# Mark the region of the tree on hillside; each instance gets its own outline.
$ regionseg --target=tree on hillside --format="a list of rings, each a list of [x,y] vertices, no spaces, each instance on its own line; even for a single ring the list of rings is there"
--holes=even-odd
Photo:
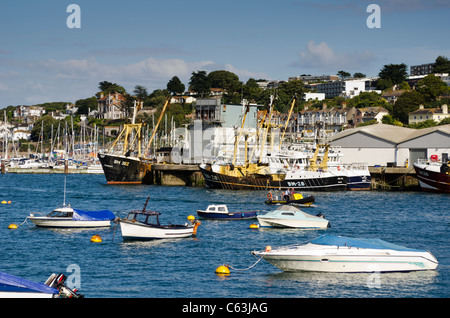
[[[351,76],[352,75],[348,72],[341,70],[342,71],[338,71],[337,74],[341,79],[347,78]]]
[[[176,75],[167,83],[167,89],[170,93],[177,94],[181,94],[184,92],[185,88],[185,86]]]
[[[112,83],[107,81],[103,81],[99,83],[99,90],[105,94],[105,95],[111,93],[116,93],[125,94],[126,92],[126,90],[121,86],[115,83]]]
[[[450,92],[449,88],[439,77],[432,75],[434,74],[429,74],[417,83],[417,90],[425,99],[425,101],[434,101],[438,97],[442,95]]]
[[[250,102],[251,102],[255,103],[258,99],[263,90],[261,89],[254,78],[250,78],[243,87],[242,90],[242,97]]]
[[[388,102],[384,99],[381,96],[381,95],[375,92],[361,92],[360,94],[348,100],[347,101],[347,107],[363,108],[372,107],[382,107],[387,109],[390,108]]]
[[[235,93],[240,91],[242,84],[239,80],[239,77],[235,74],[231,72],[223,70],[213,71],[208,74],[208,78],[209,82],[211,88],[220,88],[225,90],[229,94]]]
[[[98,108],[98,102],[96,97],[94,96],[89,98],[77,100],[74,105],[78,108],[76,114],[78,115],[83,114],[87,114],[90,112],[88,111],[97,110]]]
[[[381,83],[386,83],[390,81],[393,85],[399,84],[406,80],[407,74],[407,65],[403,63],[401,64],[394,64],[384,65],[382,69],[380,70],[379,75],[380,79],[385,81],[381,81]]]
[[[442,56],[438,56],[436,59],[435,63],[433,65],[433,73],[450,73],[450,60],[446,57]]]
[[[142,101],[143,101],[148,97],[148,93],[147,89],[143,86],[139,85],[136,85],[134,90],[133,92],[138,99]]]
[[[416,91],[409,91],[411,92],[406,92],[401,95],[397,100],[393,109],[393,118],[400,121],[404,124],[408,124],[408,114],[413,111],[419,109],[419,106],[425,102],[424,98],[421,94]]]
[[[192,73],[189,83],[189,89],[196,92],[199,96],[204,96],[209,94],[210,85],[209,80],[207,76],[207,72],[205,71],[197,71],[197,73],[193,72]]]

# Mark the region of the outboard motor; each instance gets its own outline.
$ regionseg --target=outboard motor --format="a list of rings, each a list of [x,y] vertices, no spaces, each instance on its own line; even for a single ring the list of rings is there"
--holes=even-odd
[[[57,274],[59,275],[53,273],[47,280],[45,283],[48,286],[56,289],[59,291],[59,295],[55,297],[70,298],[84,298],[84,296],[76,293],[76,289],[73,290],[69,288],[65,285],[65,282],[67,278],[64,274]]]

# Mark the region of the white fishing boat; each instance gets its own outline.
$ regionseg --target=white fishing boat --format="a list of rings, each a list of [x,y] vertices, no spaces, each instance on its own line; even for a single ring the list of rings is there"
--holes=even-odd
[[[196,234],[197,228],[201,223],[195,220],[191,220],[183,225],[178,224],[160,225],[159,218],[160,212],[152,211],[146,211],[146,206],[149,198],[148,198],[143,210],[134,210],[129,213],[125,219],[118,218],[123,239],[126,240],[148,240],[174,238],[184,238],[192,236]]]
[[[259,256],[278,268],[287,272],[307,271],[330,272],[386,272],[432,270],[436,269],[438,261],[429,251],[413,249],[389,243],[379,239],[360,239],[328,235],[323,235],[308,243],[297,245],[282,247],[275,249],[267,247],[265,251],[253,251],[252,254]]]
[[[111,221],[115,219],[115,215],[109,210],[89,211],[77,209],[73,209],[70,205],[65,205],[65,197],[66,179],[64,185],[64,198],[63,205],[55,209],[47,215],[37,212],[30,213],[27,219],[37,226],[41,227],[62,228],[86,228],[109,227],[111,226]]]
[[[327,220],[321,215],[316,216],[308,214],[302,211],[296,207],[288,205],[282,205],[277,209],[257,216],[258,221],[261,227],[277,227],[300,228],[327,228],[329,225],[329,221]]]
[[[53,274],[49,277],[45,283],[38,283],[27,280],[4,272],[0,272],[0,298],[77,298],[84,297],[76,293],[76,290],[72,290],[65,285],[66,276],[62,274],[57,275]]]

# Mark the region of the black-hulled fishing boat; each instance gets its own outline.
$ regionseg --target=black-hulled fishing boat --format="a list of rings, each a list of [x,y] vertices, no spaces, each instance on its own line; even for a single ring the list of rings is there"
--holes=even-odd
[[[139,108],[135,105],[133,118],[131,124],[125,124],[123,129],[115,141],[110,149],[104,152],[99,152],[98,157],[102,166],[106,180],[108,184],[147,184],[152,183],[151,167],[155,160],[147,156],[150,147],[167,106],[169,105],[170,97],[168,97],[165,103],[162,111],[145,150],[143,152],[142,137],[142,130],[144,125],[141,123],[135,123],[136,114]]]

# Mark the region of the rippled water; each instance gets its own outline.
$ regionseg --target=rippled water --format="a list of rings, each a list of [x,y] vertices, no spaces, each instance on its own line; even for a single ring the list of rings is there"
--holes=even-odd
[[[432,297],[441,298],[450,297],[449,195],[414,192],[365,192],[305,193],[316,196],[316,207],[304,211],[315,215],[321,211],[330,222],[332,227],[324,230],[272,229],[250,229],[251,220],[231,221],[217,221],[203,220],[196,238],[137,242],[123,242],[119,228],[80,230],[56,230],[37,228],[27,221],[14,231],[7,228],[10,223],[21,224],[31,211],[47,213],[63,202],[64,175],[0,174],[0,201],[11,201],[11,204],[0,204],[0,271],[43,283],[52,272],[71,274],[67,267],[74,264],[80,268],[80,291],[85,297],[158,298],[233,298],[237,297],[254,298],[264,297],[279,298],[317,298],[367,298]],[[263,260],[249,270],[245,270],[257,261],[250,251],[264,249],[268,244],[273,247],[305,242],[324,233],[357,237],[375,237],[409,247],[430,250],[440,262],[436,271],[379,274],[375,285],[372,274],[312,273],[284,273]],[[227,204],[230,210],[266,210],[275,208],[264,205],[266,192],[214,190],[193,187],[135,186],[107,186],[103,175],[67,175],[66,202],[79,209],[108,209],[117,214],[141,208],[150,195],[148,208],[162,212],[161,223],[185,223],[187,216],[214,203]],[[215,269],[224,263],[233,266],[230,276],[223,277],[215,275]],[[98,233],[102,238],[102,243],[91,243],[89,238]]]

